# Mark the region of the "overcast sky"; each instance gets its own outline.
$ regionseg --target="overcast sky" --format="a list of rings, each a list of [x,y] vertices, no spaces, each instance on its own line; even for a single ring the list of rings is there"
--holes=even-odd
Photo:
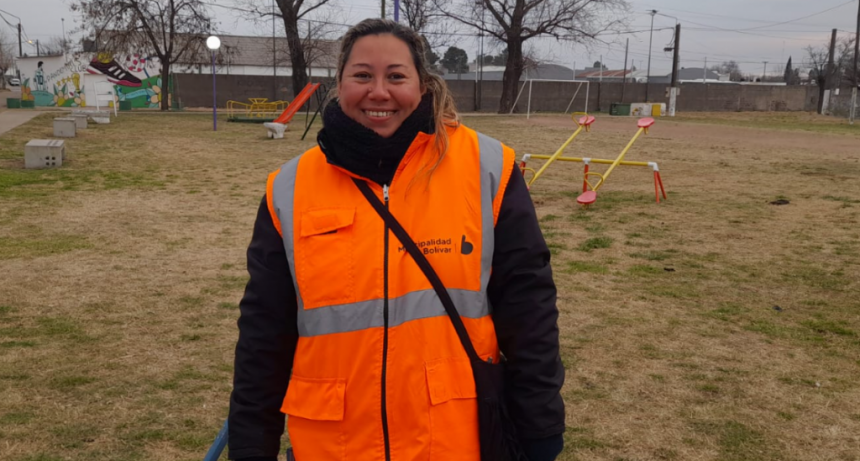
[[[681,67],[701,67],[707,57],[708,65],[727,60],[739,61],[744,71],[759,73],[764,72],[764,61],[768,61],[768,73],[780,70],[790,55],[796,66],[804,60],[804,48],[809,44],[820,45],[828,43],[831,28],[840,29],[839,37],[854,37],[859,0],[755,0],[729,0],[713,1],[691,0],[629,0],[630,8],[628,31],[647,30],[641,33],[602,36],[610,44],[577,45],[548,38],[533,39],[531,45],[543,59],[570,67],[582,68],[603,57],[604,63],[612,69],[623,68],[625,39],[630,38],[630,57],[638,68],[644,70],[647,66],[651,17],[646,11],[656,9],[659,13],[654,19],[652,73],[664,73],[671,69],[671,53],[664,53],[663,48],[671,43],[676,19],[682,24],[681,51]],[[28,39],[44,41],[62,35],[63,23],[69,36],[78,25],[67,0],[0,0],[0,9],[19,17]],[[332,0],[332,6],[323,7],[335,11],[335,21],[352,24],[363,18],[379,15],[379,0]],[[230,9],[213,8],[221,33],[239,35],[261,34],[260,28]],[[458,46],[467,50],[470,60],[476,55],[477,39],[466,36],[459,38]],[[12,39],[17,31],[0,19],[0,28]],[[235,5],[238,0],[206,0],[221,5]],[[6,20],[16,25],[17,18],[0,12]],[[25,43],[25,53],[35,53],[35,47]],[[485,44],[485,51],[492,52],[491,44]]]

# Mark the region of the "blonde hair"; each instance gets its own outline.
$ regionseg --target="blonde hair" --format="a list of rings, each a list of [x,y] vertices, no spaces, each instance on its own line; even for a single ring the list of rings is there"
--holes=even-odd
[[[408,46],[423,89],[430,93],[432,97],[432,110],[435,126],[435,145],[438,156],[430,171],[434,170],[442,160],[449,146],[449,140],[446,127],[455,127],[459,125],[460,119],[456,109],[452,95],[442,77],[431,72],[425,56],[426,47],[424,38],[410,28],[387,19],[371,18],[362,21],[349,29],[342,38],[336,80],[339,85],[343,77],[343,71],[356,41],[361,38],[370,35],[390,34],[404,42]]]

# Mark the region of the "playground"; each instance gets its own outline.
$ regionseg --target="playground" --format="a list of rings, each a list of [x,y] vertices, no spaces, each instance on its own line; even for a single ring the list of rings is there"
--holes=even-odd
[[[656,203],[652,168],[618,165],[588,208],[576,203],[583,190],[583,163],[557,161],[545,170],[530,189],[549,248],[557,286],[567,409],[566,448],[560,460],[857,460],[860,442],[860,126],[804,113],[700,114],[658,119],[627,151],[624,162],[657,162],[668,197]],[[305,113],[298,113],[282,139],[270,139],[260,123],[227,123],[226,113],[212,132],[212,114],[121,113],[108,124],[94,126],[67,140],[67,158],[60,169],[25,170],[22,151],[28,139],[51,137],[53,114],[44,114],[0,136],[0,428],[0,459],[7,461],[201,460],[227,415],[240,301],[246,281],[245,252],[269,172],[316,144],[317,121],[303,141]],[[465,123],[512,146],[518,154],[551,155],[578,129],[570,116],[535,114],[524,116],[465,116]],[[564,156],[616,159],[637,131],[637,118],[600,115],[565,149]],[[546,160],[531,158],[527,165],[538,170]],[[590,171],[605,172],[610,165],[593,164]]]

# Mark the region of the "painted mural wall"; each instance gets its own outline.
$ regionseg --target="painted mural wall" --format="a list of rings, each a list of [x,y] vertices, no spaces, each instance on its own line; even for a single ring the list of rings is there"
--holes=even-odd
[[[97,82],[108,82],[113,88],[120,101],[130,101],[133,108],[157,108],[164,95],[160,61],[156,58],[145,57],[139,54],[116,56],[106,53],[81,54],[46,57],[28,57],[18,58],[18,67],[21,72],[21,83],[22,99],[34,101],[36,106],[71,107],[87,107],[87,94],[95,95]],[[95,106],[93,99],[90,105]]]

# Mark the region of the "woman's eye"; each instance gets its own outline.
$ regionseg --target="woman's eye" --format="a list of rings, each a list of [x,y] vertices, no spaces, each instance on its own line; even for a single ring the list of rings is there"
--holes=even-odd
[[[402,74],[393,74],[389,76],[389,79],[394,80],[401,80],[405,78],[406,77]]]
[[[370,74],[364,73],[359,73],[354,75],[354,77],[358,79],[366,80],[371,78]]]

